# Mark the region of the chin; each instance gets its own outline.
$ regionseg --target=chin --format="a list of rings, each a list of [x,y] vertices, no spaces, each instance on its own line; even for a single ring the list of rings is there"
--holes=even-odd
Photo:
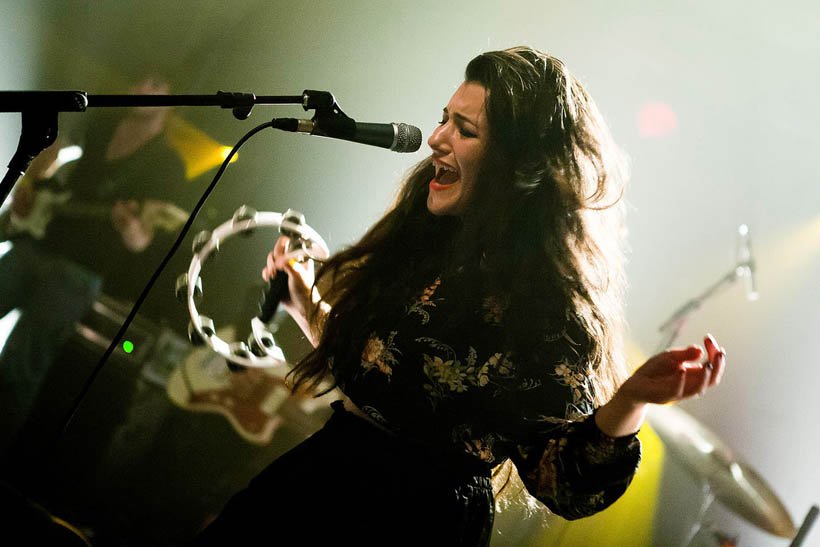
[[[454,216],[460,214],[459,209],[456,204],[438,204],[432,203],[430,199],[428,199],[427,204],[427,208],[430,213],[436,216]]]
[[[460,199],[441,199],[442,195],[437,197],[432,194],[428,194],[427,203],[427,208],[430,213],[436,216],[457,216],[461,214]],[[461,196],[454,196],[457,198]]]

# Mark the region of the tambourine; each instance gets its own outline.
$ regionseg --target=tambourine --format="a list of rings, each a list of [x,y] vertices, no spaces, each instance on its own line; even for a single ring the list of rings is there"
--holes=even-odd
[[[201,296],[203,288],[200,274],[203,264],[210,254],[218,250],[221,244],[230,237],[262,227],[274,227],[291,239],[286,255],[290,260],[323,259],[329,256],[328,247],[319,234],[304,222],[304,216],[290,209],[284,213],[260,212],[243,205],[236,211],[231,219],[212,230],[200,232],[193,240],[193,257],[187,272],[180,275],[176,282],[176,295],[186,301],[191,319],[188,329],[189,338],[194,345],[206,344],[232,364],[250,367],[270,367],[286,364],[282,350],[277,346],[272,333],[268,329],[267,323],[271,320],[282,297],[287,288],[287,274],[281,271],[271,283],[265,299],[261,304],[262,312],[251,320],[251,332],[246,341],[227,342],[217,336],[213,320],[197,311],[196,302]]]

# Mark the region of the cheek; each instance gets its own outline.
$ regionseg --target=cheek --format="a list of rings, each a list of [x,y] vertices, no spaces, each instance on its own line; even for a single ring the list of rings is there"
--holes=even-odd
[[[464,178],[467,186],[471,187],[477,177],[481,161],[483,155],[480,150],[470,150],[470,153],[465,155],[464,165],[462,166]]]

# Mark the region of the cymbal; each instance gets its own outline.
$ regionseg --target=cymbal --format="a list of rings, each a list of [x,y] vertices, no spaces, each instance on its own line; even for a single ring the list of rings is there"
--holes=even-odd
[[[775,494],[762,477],[747,464],[739,460],[728,446],[693,417],[677,406],[650,405],[647,420],[671,454],[683,464],[689,471],[705,480],[718,500],[747,521],[775,535],[786,538],[793,538],[797,531],[788,512]]]

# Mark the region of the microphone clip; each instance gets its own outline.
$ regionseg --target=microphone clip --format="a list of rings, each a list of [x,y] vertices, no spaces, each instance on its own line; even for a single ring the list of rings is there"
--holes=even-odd
[[[339,106],[333,94],[325,91],[305,90],[302,95],[304,110],[316,110],[312,119],[313,125],[310,132],[312,135],[343,139],[352,139],[356,132],[356,124],[355,120],[346,115]]]

